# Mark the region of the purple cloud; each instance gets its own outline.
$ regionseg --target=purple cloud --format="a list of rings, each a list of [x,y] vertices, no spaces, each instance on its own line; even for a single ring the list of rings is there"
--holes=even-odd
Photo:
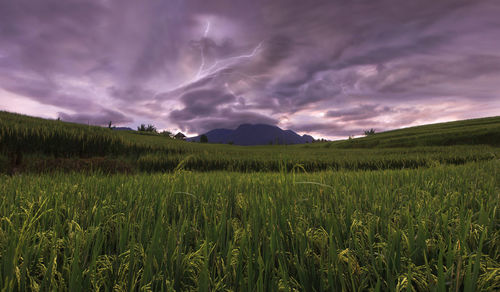
[[[193,134],[219,127],[235,128],[242,123],[268,123],[332,138],[344,137],[372,127],[382,130],[431,122],[495,115],[499,113],[500,45],[500,3],[496,1],[430,0],[400,2],[393,0],[369,1],[316,1],[314,6],[302,0],[250,1],[242,0],[100,1],[96,0],[44,1],[0,1],[0,107],[11,108],[26,99],[44,106],[44,115],[58,115],[70,121],[104,124],[110,121],[134,126],[145,121],[170,129],[181,129]]]

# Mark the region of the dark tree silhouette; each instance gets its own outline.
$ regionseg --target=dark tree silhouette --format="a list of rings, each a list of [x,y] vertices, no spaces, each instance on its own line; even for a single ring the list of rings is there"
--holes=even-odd
[[[137,129],[139,131],[145,132],[149,132],[156,133],[157,131],[155,126],[151,124],[149,124],[146,126],[145,124],[141,124]]]
[[[375,134],[375,132],[376,134],[375,129],[371,128],[370,130],[365,130],[364,133],[365,136],[370,136]]]
[[[200,143],[208,143],[208,137],[204,134],[200,136]]]

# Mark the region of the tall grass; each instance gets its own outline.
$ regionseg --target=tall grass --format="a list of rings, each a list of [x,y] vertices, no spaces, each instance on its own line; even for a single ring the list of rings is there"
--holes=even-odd
[[[177,141],[160,136],[154,137],[161,143],[148,143],[149,139],[127,139],[127,134],[101,127],[54,121],[13,114],[0,111],[0,152],[19,157],[27,154],[38,153],[56,157],[88,157],[114,155],[138,155],[142,153],[160,151],[164,153],[184,153],[184,148],[175,145]],[[128,134],[137,136],[137,134]]]
[[[319,145],[271,146],[243,147],[228,145],[211,145],[179,141],[161,136],[140,135],[130,131],[115,131],[105,128],[54,121],[0,112],[0,172],[14,172],[14,169],[41,171],[56,169],[66,169],[78,165],[92,164],[91,169],[96,165],[101,169],[115,172],[121,169],[152,172],[159,171],[171,171],[187,156],[192,156],[186,165],[186,169],[203,171],[220,170],[245,171],[279,171],[284,160],[288,169],[299,163],[308,171],[335,170],[345,169],[354,170],[369,170],[425,167],[440,164],[462,164],[468,162],[496,159],[500,153],[498,148],[483,145],[394,148],[395,144],[389,143],[399,131],[373,135],[369,141],[377,141],[379,146],[387,142],[392,149],[339,149],[344,142]],[[495,142],[496,132],[500,133],[500,118],[491,118],[457,123],[467,125],[467,131],[479,131],[477,127],[485,127],[485,131],[490,133],[491,144]],[[407,138],[421,140],[414,132],[434,135],[438,133],[441,138],[456,137],[457,126],[450,128],[448,124],[422,127],[436,129],[436,133],[423,131],[419,128],[401,131],[408,134]],[[104,163],[100,160],[86,161],[81,160],[105,156],[110,163]],[[348,143],[364,143],[362,139],[345,142]],[[65,160],[63,159],[79,159],[80,161]],[[109,168],[116,164],[116,170]]]
[[[0,176],[0,288],[6,290],[60,290],[83,291],[95,290],[308,291],[494,291],[500,289],[500,218],[498,210],[500,198],[500,163],[496,160],[455,166],[436,166],[429,169],[340,172],[329,171],[307,174],[297,165],[292,172],[258,173],[247,174],[226,172],[196,173],[183,170],[181,166],[172,174],[135,175],[69,174]]]
[[[481,144],[495,146],[500,146],[500,116],[493,117],[458,121],[426,125],[400,129],[375,134],[366,137],[335,142],[326,145],[327,147],[350,148],[365,148],[410,147],[433,146],[468,145],[476,145]]]
[[[271,147],[254,150],[247,149],[237,152],[233,149],[228,151],[194,152],[185,163],[185,168],[189,170],[207,171],[222,170],[247,172],[258,171],[280,171],[284,165],[286,169],[291,169],[299,163],[306,171],[338,170],[372,170],[429,167],[441,164],[462,164],[475,161],[485,161],[495,159],[500,156],[499,150],[488,146],[452,146],[450,147],[424,147],[409,149],[402,148],[384,149],[350,149],[346,150],[338,149],[309,149],[305,151],[295,148],[279,150]],[[158,153],[149,153],[140,156],[137,160],[137,168],[143,171],[153,172],[160,171],[172,171],[187,156]]]

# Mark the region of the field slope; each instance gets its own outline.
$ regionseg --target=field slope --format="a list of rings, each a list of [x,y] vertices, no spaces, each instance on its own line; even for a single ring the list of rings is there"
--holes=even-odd
[[[477,144],[487,145],[500,146],[500,117],[494,117],[465,120],[443,123],[433,124],[407,128],[378,133],[370,136],[356,139],[333,142],[331,146],[345,148],[402,147],[431,146],[470,145],[479,145]]]
[[[251,146],[251,147],[216,144],[204,144],[180,141],[162,136],[132,131],[115,131],[105,128],[30,117],[0,111],[0,172],[42,172],[56,169],[68,171],[73,170],[100,170],[106,172],[143,172],[172,171],[182,162],[184,169],[206,171],[218,170],[247,171],[278,171],[284,168],[289,170],[298,165],[308,171],[333,170],[370,170],[426,167],[437,164],[461,164],[472,161],[481,161],[494,159],[499,156],[497,147],[500,143],[500,117],[454,122],[404,129],[376,134],[370,137],[327,143],[299,145]]]

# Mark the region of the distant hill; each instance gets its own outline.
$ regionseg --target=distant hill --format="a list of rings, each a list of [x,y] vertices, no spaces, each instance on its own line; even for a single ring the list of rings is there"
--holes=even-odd
[[[265,124],[242,124],[236,130],[226,129],[215,129],[205,133],[209,143],[213,143],[226,144],[231,143],[235,145],[241,145],[246,146],[255,145],[284,144],[286,145],[291,144],[301,144],[313,142],[313,137],[306,135],[301,136],[291,130],[283,130],[279,127]],[[188,138],[185,140],[193,142],[199,142],[201,135],[194,137]]]
[[[135,130],[129,127],[115,127],[111,129],[114,129],[112,130],[123,131],[133,131]]]
[[[455,121],[404,128],[378,133],[365,137],[347,140],[331,142],[321,147],[348,148],[383,148],[406,147],[429,146],[475,145],[483,145],[500,146],[500,116],[493,117]]]

